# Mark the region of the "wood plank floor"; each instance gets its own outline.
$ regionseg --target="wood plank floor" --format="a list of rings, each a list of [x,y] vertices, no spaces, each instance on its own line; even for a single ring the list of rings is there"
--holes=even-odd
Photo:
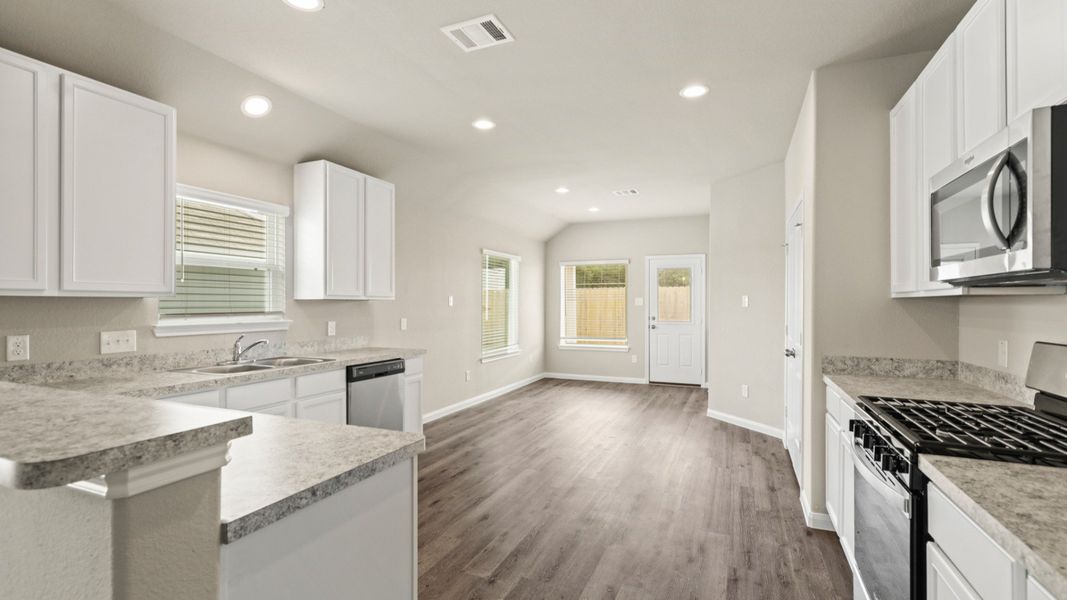
[[[806,529],[799,504],[799,491],[781,441],[707,418],[705,390],[675,387],[544,380],[485,404],[426,426],[428,450],[419,457],[419,592],[421,600],[490,598],[703,599],[826,599],[851,598],[851,574],[834,534]]]

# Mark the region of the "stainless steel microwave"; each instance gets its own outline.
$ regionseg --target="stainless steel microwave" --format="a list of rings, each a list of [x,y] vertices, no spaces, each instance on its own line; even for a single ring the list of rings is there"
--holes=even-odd
[[[976,286],[1067,285],[1067,105],[1032,110],[930,179],[931,243],[931,275],[933,279],[958,285]]]

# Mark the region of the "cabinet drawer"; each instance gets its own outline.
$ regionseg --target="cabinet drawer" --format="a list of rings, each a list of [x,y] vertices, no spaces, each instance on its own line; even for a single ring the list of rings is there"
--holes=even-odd
[[[1055,600],[1053,595],[1049,592],[1035,580],[1031,577],[1027,577],[1026,592],[1026,600]]]
[[[346,369],[340,369],[338,370],[296,377],[296,397],[303,398],[331,392],[337,392],[346,390]]]
[[[329,423],[347,424],[347,396],[343,391],[316,398],[303,399],[296,401],[296,418],[305,419]]]
[[[238,410],[250,410],[290,400],[292,396],[292,379],[284,378],[228,388],[226,392],[226,408]]]
[[[215,407],[217,408],[222,406],[221,397],[221,390],[216,389],[196,393],[186,394],[168,397],[163,399],[165,400],[203,406]]]
[[[981,597],[989,599],[998,598],[1007,600],[1013,598],[1015,570],[1013,561],[1009,555],[933,485],[928,485],[928,518],[929,532],[934,541],[963,577]]]
[[[251,410],[251,412],[262,414],[266,414],[285,417],[293,417],[293,403],[288,401],[266,406],[261,406]]]

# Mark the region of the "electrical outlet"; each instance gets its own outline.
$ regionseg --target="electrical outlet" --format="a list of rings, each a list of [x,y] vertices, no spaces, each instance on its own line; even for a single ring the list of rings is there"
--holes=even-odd
[[[448,305],[449,307],[453,307],[454,305],[454,296],[450,295],[448,297]]]
[[[997,359],[999,367],[1008,368],[1008,344],[1007,340],[998,340],[998,359]]]
[[[742,384],[741,387],[741,397],[744,398],[748,398],[749,396],[749,386],[746,384]]]
[[[327,321],[327,336],[336,336],[336,321]]]
[[[400,320],[400,330],[402,331],[406,331],[408,326],[407,319],[403,316]]]
[[[472,378],[472,375],[470,370],[465,370],[465,380],[466,382],[470,382]]]
[[[638,307],[640,307],[644,305],[644,299],[641,297],[635,297],[634,301],[634,305]]]
[[[127,331],[107,332],[100,333],[100,354],[106,354],[132,352],[136,351],[136,330],[125,330]]]
[[[637,362],[637,358],[638,358],[636,354],[632,354],[634,355],[631,355],[631,362],[632,364],[636,364]]]
[[[7,336],[6,341],[7,345],[6,356],[6,361],[22,361],[29,360],[30,356],[29,335],[19,335],[17,336]]]
[[[741,307],[744,308],[749,308],[749,296],[747,295],[742,295],[741,300]]]

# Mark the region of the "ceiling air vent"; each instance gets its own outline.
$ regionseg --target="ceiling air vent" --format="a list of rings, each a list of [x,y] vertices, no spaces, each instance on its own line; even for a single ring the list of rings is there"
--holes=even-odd
[[[444,33],[466,52],[470,52],[514,41],[514,39],[501,22],[493,14],[440,28]]]
[[[613,192],[614,195],[622,197],[639,195],[639,191],[634,188],[627,189],[617,190]]]

